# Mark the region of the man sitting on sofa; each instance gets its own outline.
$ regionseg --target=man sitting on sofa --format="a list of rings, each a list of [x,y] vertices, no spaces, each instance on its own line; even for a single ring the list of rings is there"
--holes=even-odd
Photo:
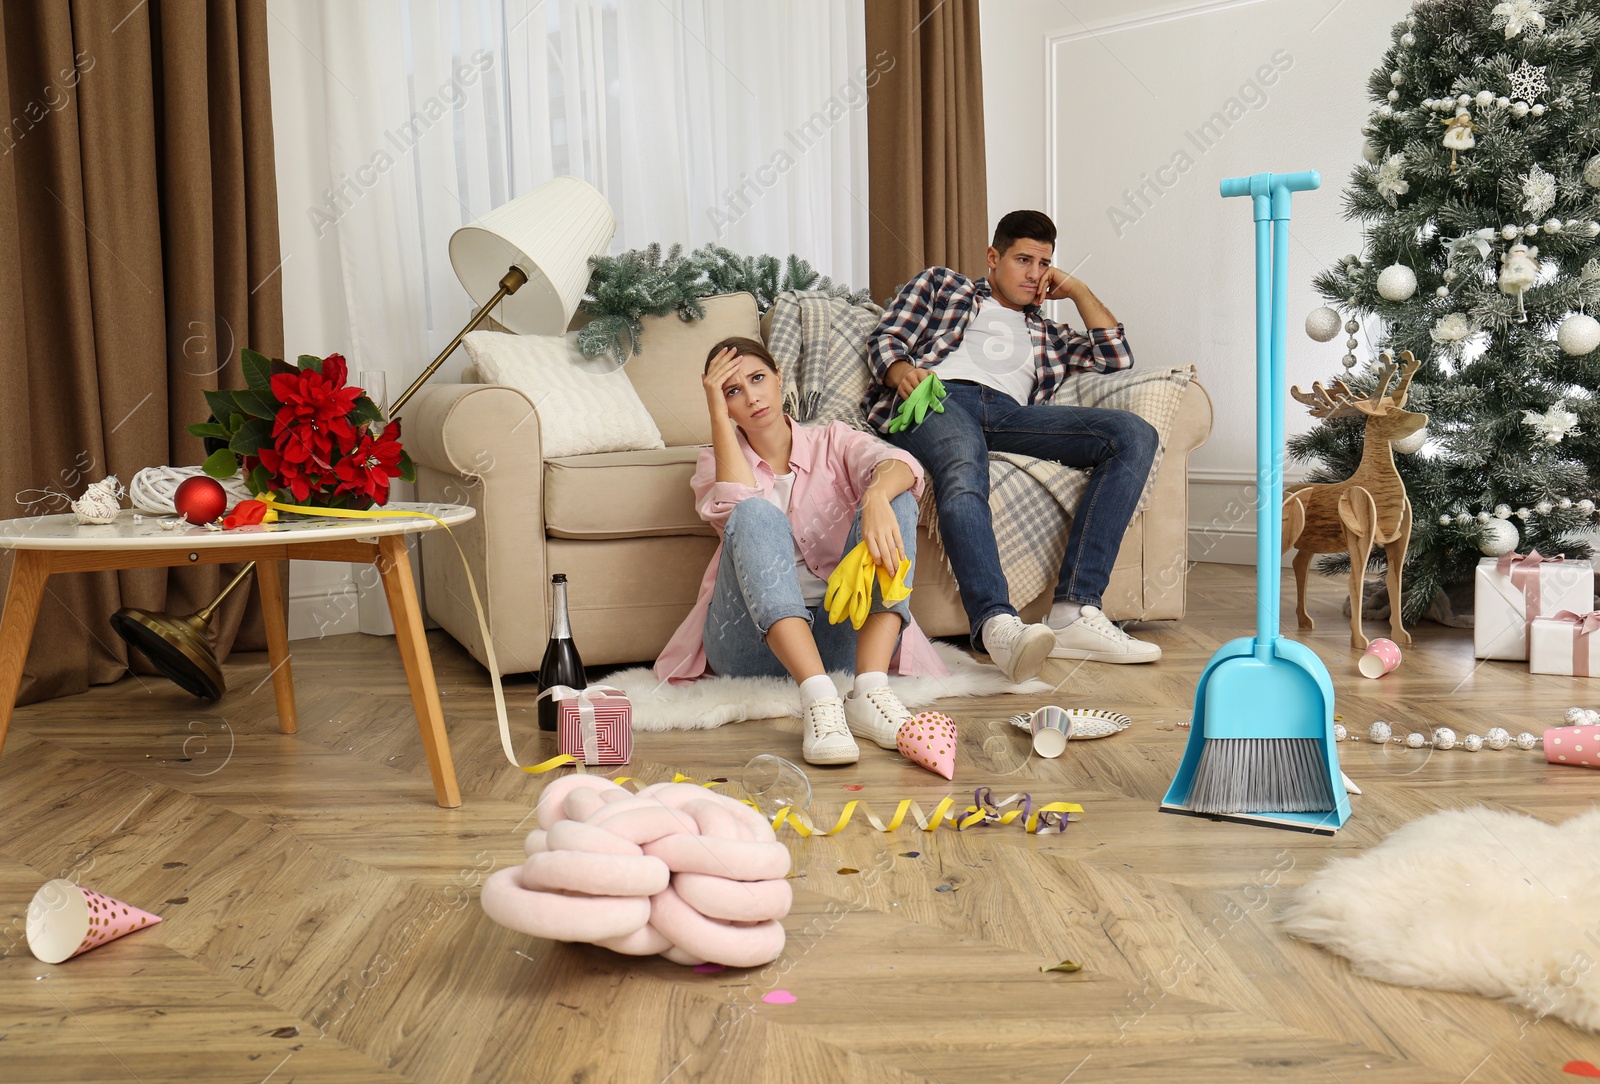
[[[1036,677],[1046,657],[1135,664],[1160,659],[1160,646],[1133,639],[1098,609],[1123,536],[1140,499],[1159,440],[1154,427],[1136,415],[1120,410],[1049,405],[1061,383],[1076,373],[1125,371],[1134,363],[1123,327],[1082,281],[1051,265],[1057,228],[1042,212],[1019,210],[1001,218],[987,252],[988,277],[973,281],[946,267],[931,267],[902,289],[869,341],[868,360],[877,381],[861,404],[871,424],[894,444],[915,454],[933,483],[942,537],[969,622],[974,649],[986,652],[1015,683]],[[1052,608],[1044,624],[1024,625],[1009,598],[991,518],[988,451],[1014,452],[1088,470],[1091,476],[1072,520]],[[943,413],[929,411],[921,423],[893,433],[888,430],[897,405],[936,370],[947,392]],[[1041,316],[1042,300],[1070,298],[1089,329],[1087,335]]]

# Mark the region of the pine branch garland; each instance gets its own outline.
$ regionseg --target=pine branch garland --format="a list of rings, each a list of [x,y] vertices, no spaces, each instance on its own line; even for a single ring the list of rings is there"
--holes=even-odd
[[[664,252],[658,243],[617,255],[591,258],[591,278],[578,311],[589,318],[577,336],[580,351],[590,358],[606,352],[620,365],[639,352],[643,318],[675,312],[686,323],[704,318],[703,298],[727,293],[748,292],[755,296],[759,313],[765,313],[783,292],[815,290],[858,304],[870,299],[867,291],[853,291],[820,274],[806,261],[791,253],[782,263],[772,255],[744,256],[710,243],[685,255],[677,244]]]

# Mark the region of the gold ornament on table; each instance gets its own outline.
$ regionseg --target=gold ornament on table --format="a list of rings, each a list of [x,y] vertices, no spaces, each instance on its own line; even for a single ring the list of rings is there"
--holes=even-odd
[[[1374,544],[1385,547],[1392,639],[1405,645],[1412,641],[1401,619],[1401,576],[1412,523],[1412,510],[1394,460],[1391,442],[1401,440],[1427,426],[1428,415],[1404,410],[1409,385],[1420,364],[1408,350],[1401,354],[1400,380],[1391,394],[1387,390],[1397,368],[1391,354],[1383,352],[1381,369],[1372,392],[1363,398],[1338,379],[1330,390],[1315,382],[1309,395],[1295,386],[1290,393],[1317,418],[1365,416],[1364,451],[1357,471],[1343,482],[1296,487],[1284,500],[1283,551],[1295,547],[1296,611],[1301,629],[1315,626],[1305,607],[1306,579],[1312,557],[1320,553],[1350,553],[1351,645],[1364,650],[1369,643],[1361,630],[1362,596],[1365,570]]]
[[[1474,133],[1475,129],[1470,113],[1464,109],[1445,123],[1445,132],[1441,144],[1452,151],[1450,168],[1452,173],[1457,172],[1457,152],[1472,149],[1475,145]]]

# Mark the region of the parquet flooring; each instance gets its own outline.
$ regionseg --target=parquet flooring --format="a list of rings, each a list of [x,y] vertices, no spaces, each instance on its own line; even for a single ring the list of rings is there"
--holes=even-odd
[[[1366,789],[1348,826],[1333,839],[1157,813],[1182,749],[1196,676],[1213,650],[1254,623],[1250,570],[1198,565],[1186,622],[1145,627],[1167,656],[1148,667],[1050,665],[1063,704],[1116,708],[1135,719],[1132,730],[1041,761],[1003,720],[1036,702],[1004,697],[944,702],[963,733],[956,787],[870,746],[855,767],[810,772],[824,816],[856,796],[887,810],[902,795],[927,807],[979,784],[1081,802],[1087,811],[1063,836],[1028,837],[1012,828],[881,835],[857,826],[832,839],[790,840],[799,872],[787,954],[770,968],[709,974],[526,937],[487,922],[475,901],[483,872],[516,861],[542,781],[503,763],[484,674],[443,632],[430,635],[465,806],[437,808],[393,642],[359,635],[293,643],[301,731],[277,734],[265,656],[230,661],[228,697],[211,706],[147,677],[17,711],[0,772],[0,1081],[18,1081],[821,1082],[1017,1081],[1561,1081],[1567,1060],[1600,1061],[1600,1037],[1472,995],[1392,987],[1356,976],[1342,960],[1282,936],[1273,923],[1290,892],[1333,856],[1356,854],[1418,815],[1477,802],[1557,821],[1589,809],[1600,794],[1600,772],[1548,767],[1539,753],[1407,752],[1345,745],[1345,770]],[[1586,681],[1529,674],[1519,663],[1475,663],[1469,633],[1425,624],[1400,669],[1377,683],[1358,677],[1338,606],[1342,581],[1317,580],[1311,609],[1322,627],[1302,635],[1330,665],[1345,722],[1543,730],[1570,704],[1597,701]],[[27,901],[43,879],[65,875],[163,915],[163,924],[56,967],[36,962],[19,937]],[[732,777],[760,751],[798,758],[797,723],[783,719],[686,734],[638,734],[630,776]],[[544,758],[554,744],[536,731],[529,686],[509,689],[525,763]],[[1077,974],[1040,972],[1065,957],[1085,965]],[[775,988],[793,992],[795,1004],[761,1002]]]

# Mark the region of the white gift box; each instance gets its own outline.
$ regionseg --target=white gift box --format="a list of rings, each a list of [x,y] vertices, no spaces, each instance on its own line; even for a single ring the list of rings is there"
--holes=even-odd
[[[1528,625],[1529,671],[1535,673],[1588,677],[1600,675],[1600,613],[1582,613],[1563,611],[1556,616],[1535,619]]]
[[[1594,580],[1592,562],[1542,558],[1536,551],[1527,555],[1509,554],[1503,557],[1481,559],[1475,573],[1474,656],[1488,659],[1528,660],[1528,622],[1564,611],[1586,613],[1594,608]]]

